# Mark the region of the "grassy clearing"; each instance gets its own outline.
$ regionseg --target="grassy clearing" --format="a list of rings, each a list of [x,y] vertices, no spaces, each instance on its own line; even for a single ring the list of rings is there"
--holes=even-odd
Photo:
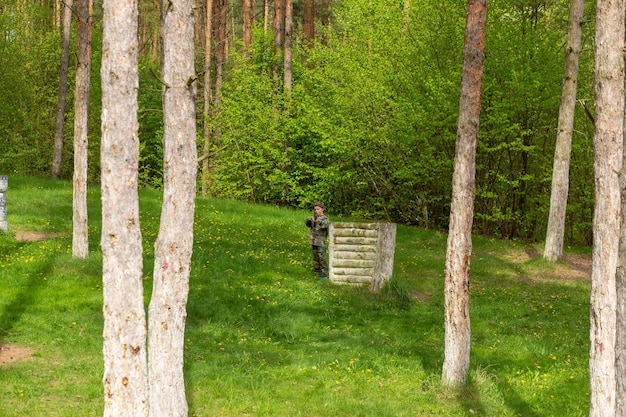
[[[553,265],[527,254],[541,250],[519,244],[476,237],[472,262],[472,364],[468,386],[460,391],[441,388],[439,381],[443,356],[443,278],[446,238],[442,233],[399,226],[393,282],[378,294],[354,287],[341,287],[317,280],[311,270],[304,212],[225,201],[199,200],[197,207],[194,256],[189,298],[185,366],[190,416],[538,416],[582,416],[588,414],[588,339],[589,283],[587,277],[564,263]],[[0,416],[102,416],[102,319],[101,256],[99,250],[99,193],[90,190],[90,259],[82,261],[71,258],[71,184],[27,177],[11,177],[7,197],[10,234],[0,234],[0,344],[34,349],[32,359],[0,364]],[[153,248],[160,212],[159,192],[142,191],[141,221],[144,239],[146,298],[150,295]],[[18,231],[47,232],[51,238],[30,243],[14,239]]]

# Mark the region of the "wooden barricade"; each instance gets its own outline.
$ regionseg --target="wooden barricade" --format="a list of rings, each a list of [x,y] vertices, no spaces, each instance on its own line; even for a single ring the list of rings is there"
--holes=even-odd
[[[396,230],[396,223],[367,223],[335,222],[330,225],[329,234],[330,238],[329,251],[329,277],[332,282],[338,284],[369,284],[372,289],[377,290],[391,277],[393,270]]]

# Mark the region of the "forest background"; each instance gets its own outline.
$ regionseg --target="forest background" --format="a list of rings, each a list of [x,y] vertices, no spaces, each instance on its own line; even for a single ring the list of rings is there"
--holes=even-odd
[[[205,195],[267,204],[303,208],[318,200],[325,200],[331,214],[384,220],[445,230],[448,225],[459,100],[466,3],[452,0],[422,1],[317,0],[315,40],[305,40],[305,0],[294,0],[292,86],[287,95],[283,85],[283,50],[277,49],[267,2],[252,1],[252,44],[243,43],[242,2],[214,1],[212,37],[205,37],[206,2],[197,2],[196,59],[199,84],[197,105],[199,168],[203,167],[198,186]],[[487,23],[481,120],[476,166],[475,230],[488,236],[543,240],[549,213],[551,180],[570,2],[563,0],[490,1]],[[9,0],[0,7],[0,135],[3,144],[0,159],[0,174],[50,175],[59,84],[61,41],[58,0]],[[593,43],[595,4],[589,2],[585,13],[572,150],[565,241],[572,244],[591,244],[593,197]],[[140,0],[140,179],[143,186],[160,188],[162,180],[162,115],[159,46],[159,1]],[[94,0],[89,143],[89,182],[99,181],[101,91],[100,78],[102,3]],[[72,177],[73,84],[76,56],[71,52],[61,177]],[[205,40],[214,43],[206,57]],[[211,95],[208,107],[204,103],[205,89]],[[210,62],[209,79],[205,78],[205,62]],[[70,50],[75,52],[75,25]]]

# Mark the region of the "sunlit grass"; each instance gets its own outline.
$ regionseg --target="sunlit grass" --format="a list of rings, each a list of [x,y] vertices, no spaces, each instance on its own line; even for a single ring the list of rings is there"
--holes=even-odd
[[[365,289],[320,282],[312,272],[305,220],[307,212],[200,198],[197,203],[185,349],[186,386],[191,416],[577,416],[588,415],[588,320],[589,280],[562,278],[565,264],[554,265],[528,256],[528,247],[517,243],[475,238],[471,276],[472,362],[467,387],[461,390],[442,388],[440,380],[443,352],[443,288],[446,236],[442,233],[399,226],[392,284],[376,295]],[[0,372],[0,416],[102,416],[102,316],[101,255],[98,247],[100,201],[96,187],[89,189],[91,255],[86,261],[71,258],[71,183],[19,177],[9,179],[8,206],[10,233],[0,235],[0,343],[30,347],[36,352],[31,360],[2,365]],[[160,194],[154,191],[141,192],[141,220],[144,245],[144,278],[147,301],[150,295],[152,266],[160,212]],[[13,239],[19,229],[53,233],[52,238],[37,242],[21,242]]]

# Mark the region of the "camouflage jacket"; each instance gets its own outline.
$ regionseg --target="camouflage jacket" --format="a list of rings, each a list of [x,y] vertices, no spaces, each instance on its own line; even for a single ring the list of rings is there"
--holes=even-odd
[[[328,218],[324,215],[316,218],[314,217],[308,218],[305,223],[310,229],[309,243],[314,246],[325,246],[326,244],[330,222]]]

